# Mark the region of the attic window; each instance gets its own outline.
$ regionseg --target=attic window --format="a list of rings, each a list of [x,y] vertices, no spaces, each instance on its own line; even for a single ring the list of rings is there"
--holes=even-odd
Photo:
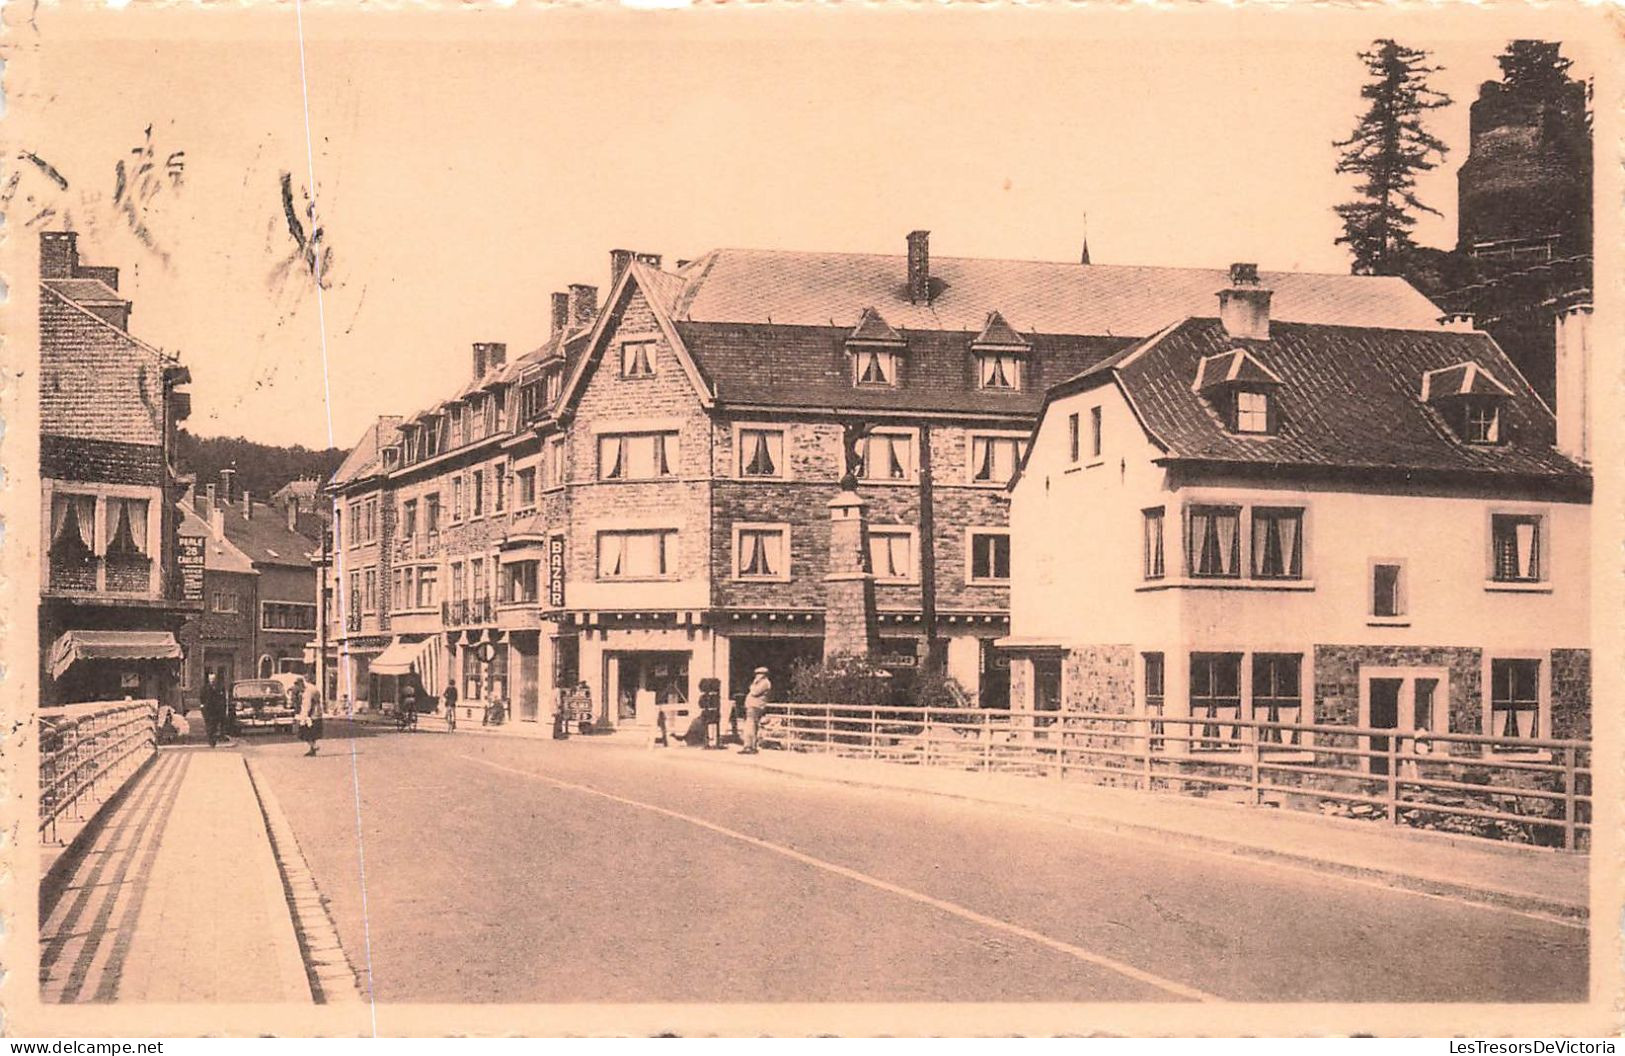
[[[1271,435],[1277,431],[1279,418],[1277,400],[1281,379],[1251,352],[1240,348],[1201,359],[1192,389],[1209,400],[1232,432],[1248,435]]]
[[[855,385],[870,385],[893,386],[897,384],[897,353],[890,351],[873,348],[858,349],[854,357]]]
[[[982,389],[1017,391],[1021,390],[1021,362],[1016,356],[1008,352],[990,352],[978,354],[978,363],[979,384]]]
[[[1500,443],[1502,436],[1500,413],[1504,402],[1512,393],[1488,371],[1474,361],[1465,361],[1449,367],[1427,372],[1422,379],[1422,400],[1435,408],[1459,439],[1466,444],[1489,445]]]

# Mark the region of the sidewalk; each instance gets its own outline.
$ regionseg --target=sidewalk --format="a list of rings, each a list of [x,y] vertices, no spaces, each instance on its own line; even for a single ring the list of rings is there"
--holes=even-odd
[[[233,750],[165,749],[63,864],[41,897],[41,1001],[262,1002],[311,1002],[312,996],[266,827],[241,754]]]
[[[1289,810],[1247,806],[1183,796],[1094,786],[1081,781],[982,773],[840,757],[828,754],[767,750],[755,755],[671,749],[665,754],[698,764],[748,766],[814,780],[934,795],[1040,812],[1126,835],[1374,880],[1391,886],[1583,921],[1589,913],[1589,856]]]

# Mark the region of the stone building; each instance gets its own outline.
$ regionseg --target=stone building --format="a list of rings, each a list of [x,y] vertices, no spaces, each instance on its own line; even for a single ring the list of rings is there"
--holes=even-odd
[[[118,293],[118,268],[83,265],[73,232],[47,232],[40,235],[40,461],[41,493],[40,698],[43,705],[126,697],[176,700],[181,649],[175,635],[198,602],[184,598],[178,569],[173,455],[175,424],[189,414],[188,373],[175,356],[148,345],[128,332],[131,304]]]
[[[509,362],[504,345],[479,344],[453,398],[368,434],[329,486],[343,526],[329,582],[341,585],[334,617],[360,699],[386,698],[427,669],[456,681],[465,704],[501,695],[519,721],[545,719],[562,688],[586,681],[602,725],[648,722],[657,703],[692,700],[700,678],[714,675],[734,694],[758,664],[778,675],[824,652],[832,510],[852,429],[863,431],[857,467],[879,623],[880,660],[907,678],[929,638],[949,673],[984,706],[1008,700],[1007,655],[993,643],[1008,633],[1010,544],[1006,487],[1048,387],[1210,301],[1222,271],[931,257],[927,233],[914,232],[900,255],[717,250],[664,271],[656,256],[615,250],[603,305],[591,286],[553,295],[554,334],[543,347]],[[1273,276],[1284,316],[1308,322],[1437,326],[1438,309],[1399,279],[1290,274]]]
[[[1216,311],[1179,321],[1052,389],[1013,493],[1012,529],[1017,539],[1010,648],[1018,652],[1016,701],[1024,707],[1144,715],[1267,719],[1529,738],[1588,736],[1590,728],[1588,600],[1591,478],[1571,440],[1585,432],[1559,423],[1490,337],[1466,330],[1307,325],[1271,318],[1270,291],[1240,264]]]

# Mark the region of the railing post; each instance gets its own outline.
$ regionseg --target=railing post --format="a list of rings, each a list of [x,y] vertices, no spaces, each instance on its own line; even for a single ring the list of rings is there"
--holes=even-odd
[[[824,739],[825,751],[834,753],[833,728],[833,705],[825,704],[824,709]]]
[[[1576,777],[1577,755],[1575,747],[1571,745],[1564,749],[1564,848],[1573,851],[1577,847],[1576,806]]]
[[[980,717],[982,728],[982,740],[983,744],[982,757],[982,768],[984,773],[991,773],[993,734],[991,718],[991,712],[983,711]]]
[[[1401,739],[1397,730],[1394,736],[1389,737],[1386,751],[1387,757],[1387,813],[1390,823],[1397,825],[1399,821],[1398,808],[1398,751]]]
[[[1141,719],[1145,724],[1145,735],[1142,741],[1142,766],[1141,779],[1142,789],[1148,792],[1152,790],[1152,735],[1154,728],[1152,721],[1148,718]]]
[[[879,724],[878,707],[871,706],[871,710],[869,730],[870,759],[879,759],[878,728]]]
[[[931,762],[931,745],[932,741],[931,714],[930,708],[923,709],[924,721],[922,730],[923,746],[923,765],[929,766]]]
[[[1256,806],[1262,803],[1260,758],[1261,752],[1258,726],[1250,726],[1244,727],[1247,731],[1246,738],[1248,744],[1250,771],[1250,783],[1249,788],[1250,804]]]

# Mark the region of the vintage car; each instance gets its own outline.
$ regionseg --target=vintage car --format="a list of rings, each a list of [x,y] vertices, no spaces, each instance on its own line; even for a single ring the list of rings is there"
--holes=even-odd
[[[278,673],[266,678],[241,680],[232,684],[230,692],[230,707],[238,729],[287,727],[291,732],[295,726],[296,710],[291,702],[290,692],[297,676],[289,673]]]

